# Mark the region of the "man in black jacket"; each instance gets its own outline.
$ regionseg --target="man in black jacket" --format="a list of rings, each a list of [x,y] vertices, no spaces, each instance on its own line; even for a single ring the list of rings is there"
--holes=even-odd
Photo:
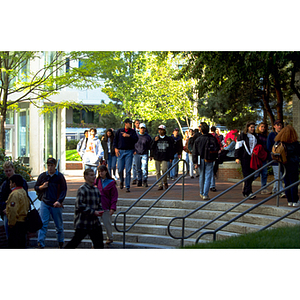
[[[115,153],[117,157],[118,161],[118,169],[120,181],[120,189],[123,189],[124,183],[124,167],[126,170],[125,182],[126,186],[126,192],[130,192],[131,170],[132,166],[133,156],[135,145],[138,140],[138,137],[135,130],[132,129],[132,121],[127,118],[124,122],[125,125],[124,128],[118,129],[115,135],[113,145],[115,148]]]
[[[134,159],[136,168],[137,170],[138,182],[138,186],[142,186],[143,183],[144,187],[148,187],[147,178],[148,180],[148,165],[149,151],[151,148],[152,140],[149,134],[146,133],[146,125],[143,123],[141,123],[139,128],[139,132],[137,133],[138,137],[138,141],[135,145]]]
[[[156,174],[157,181],[168,169],[168,162],[172,162],[174,155],[174,143],[172,138],[166,135],[166,128],[164,125],[160,125],[158,128],[159,135],[155,137],[152,141],[150,159],[154,158],[155,162]],[[163,190],[163,182],[166,190],[168,188],[167,177],[167,173],[162,180],[158,184],[159,187],[158,190]]]
[[[208,195],[211,181],[211,177],[213,176],[213,161],[205,161],[205,149],[206,143],[210,137],[211,138],[215,139],[209,132],[209,126],[205,122],[201,122],[201,134],[195,141],[193,147],[192,156],[195,167],[199,169],[199,177],[200,197],[204,200],[208,200],[210,199]]]
[[[183,149],[183,145],[182,138],[179,134],[179,129],[177,128],[175,128],[171,137],[173,138],[174,142],[174,156],[173,160],[172,165],[175,165],[181,157]],[[178,164],[177,166],[173,168],[170,172],[170,176],[172,180],[175,180],[175,176],[176,178],[178,174]]]

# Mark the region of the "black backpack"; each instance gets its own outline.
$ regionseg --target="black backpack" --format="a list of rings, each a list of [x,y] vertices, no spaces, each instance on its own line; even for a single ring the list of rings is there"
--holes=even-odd
[[[219,144],[217,140],[214,136],[210,135],[209,134],[207,140],[205,144],[204,155],[204,160],[207,162],[212,162],[218,159],[218,153],[220,149],[220,148]]]

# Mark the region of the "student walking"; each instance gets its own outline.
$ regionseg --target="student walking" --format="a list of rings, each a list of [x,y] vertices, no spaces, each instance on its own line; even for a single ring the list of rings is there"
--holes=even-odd
[[[63,202],[66,196],[67,190],[67,186],[65,178],[63,174],[59,172],[56,168],[57,161],[53,158],[48,158],[47,163],[47,171],[40,174],[38,178],[34,188],[38,194],[41,201],[40,211],[40,215],[43,223],[43,227],[39,230],[38,237],[38,248],[45,248],[45,240],[50,219],[50,214],[54,221],[56,227],[56,231],[59,248],[62,248],[64,243],[64,232],[62,214],[63,206]]]
[[[101,198],[99,190],[94,186],[95,178],[95,172],[91,169],[86,169],[84,172],[84,177],[85,183],[78,189],[75,204],[74,223],[75,233],[72,239],[66,244],[65,249],[75,249],[79,245],[86,235],[89,235],[93,243],[94,249],[100,249],[104,248],[103,241],[103,236],[101,224],[98,217],[102,216],[103,212],[101,206]]]
[[[113,235],[112,216],[116,210],[116,206],[118,198],[118,191],[116,187],[116,183],[114,179],[113,179],[108,171],[107,167],[103,165],[98,167],[98,176],[94,183],[100,192],[101,196],[101,205],[103,210],[104,210],[103,214],[101,218],[104,226],[106,230],[107,237],[106,244],[109,244],[113,242]]]

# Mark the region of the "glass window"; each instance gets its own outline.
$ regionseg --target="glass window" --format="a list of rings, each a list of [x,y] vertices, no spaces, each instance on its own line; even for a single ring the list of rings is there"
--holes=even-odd
[[[14,123],[14,111],[7,111],[6,118],[6,124],[9,125],[13,125]]]
[[[13,129],[9,128],[5,130],[5,148],[6,152],[12,152],[12,130]]]
[[[22,157],[25,156],[29,156],[29,111],[27,108],[26,110],[22,110],[19,112],[18,121],[18,156]]]

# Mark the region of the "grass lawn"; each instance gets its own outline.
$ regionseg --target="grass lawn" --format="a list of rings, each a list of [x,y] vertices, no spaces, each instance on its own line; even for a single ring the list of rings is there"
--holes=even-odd
[[[300,249],[300,225],[296,226],[281,227],[273,229],[265,230],[261,232],[256,232],[233,237],[223,240],[207,243],[200,243],[196,245],[188,246],[183,248],[190,249]]]
[[[76,149],[72,150],[66,150],[66,161],[81,161],[81,159],[76,150]]]

